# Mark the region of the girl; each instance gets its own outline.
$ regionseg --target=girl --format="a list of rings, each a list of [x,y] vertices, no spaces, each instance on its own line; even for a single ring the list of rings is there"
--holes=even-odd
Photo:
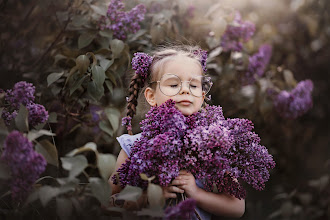
[[[177,48],[163,49],[155,53],[153,57],[144,57],[147,70],[139,69],[142,74],[135,74],[132,79],[129,91],[130,95],[128,99],[127,114],[131,119],[135,115],[138,95],[141,88],[144,93],[144,97],[150,106],[158,106],[170,99],[175,101],[175,106],[186,116],[193,114],[200,110],[210,86],[200,86],[202,81],[207,81],[204,76],[206,59],[205,55],[200,48],[193,47],[183,47]],[[185,193],[187,197],[195,199],[197,203],[197,211],[203,219],[210,219],[212,214],[217,216],[240,217],[244,214],[245,208],[245,201],[223,193],[215,193],[204,191],[202,182],[195,179],[193,175],[185,170],[181,170],[178,175],[168,187],[163,187],[163,194],[166,199],[171,198],[176,198],[176,193]],[[141,134],[132,135],[132,131],[128,128],[130,135],[125,134],[117,138],[122,148],[118,156],[116,166],[116,170],[123,164],[130,154],[130,149],[135,140],[139,138]],[[119,185],[114,185],[110,177],[110,182],[112,189],[112,194],[118,193],[122,190]]]

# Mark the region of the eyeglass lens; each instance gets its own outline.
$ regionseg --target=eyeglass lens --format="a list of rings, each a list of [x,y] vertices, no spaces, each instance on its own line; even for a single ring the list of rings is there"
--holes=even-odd
[[[184,82],[189,83],[189,89],[192,95],[199,97],[206,95],[209,91],[212,85],[212,83],[210,77],[202,76],[198,76],[194,77],[189,81],[181,81],[181,79],[177,76],[173,74],[164,74],[160,80],[159,84],[161,92],[168,96],[173,96],[179,93]]]

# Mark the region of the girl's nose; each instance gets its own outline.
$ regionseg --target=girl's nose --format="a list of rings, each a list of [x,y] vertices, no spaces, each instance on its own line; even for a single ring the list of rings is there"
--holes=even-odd
[[[189,85],[189,81],[185,81],[187,82],[182,82],[181,91],[180,89],[180,94],[189,94],[190,92]]]

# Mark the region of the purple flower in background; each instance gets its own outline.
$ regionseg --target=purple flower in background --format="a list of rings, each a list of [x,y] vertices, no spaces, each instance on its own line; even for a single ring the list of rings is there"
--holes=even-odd
[[[177,205],[172,207],[167,207],[165,211],[165,218],[166,220],[169,219],[192,219],[192,217],[194,214],[194,213],[196,206],[196,201],[193,199],[189,198],[181,202]]]
[[[253,55],[249,58],[249,63],[247,72],[246,72],[241,81],[246,85],[251,84],[255,82],[255,75],[259,77],[263,75],[266,68],[270,60],[272,53],[272,47],[269,45],[265,44],[260,47],[258,52]]]
[[[11,178],[8,182],[11,188],[12,194],[12,198],[14,201],[21,202],[25,199],[31,189],[33,184],[37,179],[44,171],[47,163],[45,159],[38,153],[34,151],[32,143],[19,132],[17,131],[12,131],[7,137],[4,144],[4,148],[1,156],[1,160],[7,164],[10,169],[11,173]]]
[[[275,109],[279,114],[281,117],[290,119],[294,119],[301,116],[311,109],[313,105],[312,97],[313,83],[311,80],[305,80],[300,82],[299,82],[295,88],[291,91],[289,92],[284,90],[280,92],[280,93],[273,97],[273,102]]]
[[[2,117],[3,119],[5,124],[8,126],[10,125],[12,119],[16,118],[17,114],[18,114],[16,110],[12,111],[14,112],[9,112],[8,109],[4,108],[2,112],[1,118]]]
[[[145,5],[139,4],[129,11],[125,12],[123,11],[124,5],[121,0],[112,0],[109,5],[107,13],[107,17],[102,16],[100,19],[100,30],[108,29],[113,31],[114,37],[121,40],[126,40],[128,33],[136,33],[140,28],[139,22],[143,21],[146,10]]]
[[[20,105],[21,104],[26,105],[29,103],[34,101],[35,97],[34,95],[35,91],[35,86],[33,86],[33,84],[25,82],[26,81],[20,81],[15,84],[13,88],[6,91],[5,99],[14,109],[18,109]]]
[[[153,60],[153,57],[148,55],[148,54],[140,52],[136,52],[138,53],[134,53],[134,56],[131,63],[132,63],[132,69],[134,69],[136,74],[139,74],[142,78],[144,80],[146,79],[149,73],[149,68]]]
[[[223,47],[223,51],[227,52],[228,51],[241,51],[243,48],[242,42],[247,42],[253,35],[255,31],[255,26],[253,23],[246,21],[242,21],[241,19],[241,15],[237,12],[235,16],[234,20],[232,24],[228,24],[224,34],[223,35],[221,39],[221,46]]]
[[[28,118],[29,124],[29,125],[34,126],[39,125],[37,124],[43,123],[48,120],[49,115],[48,114],[48,113],[43,105],[32,103],[30,103],[26,105],[27,110],[28,108],[29,114]]]

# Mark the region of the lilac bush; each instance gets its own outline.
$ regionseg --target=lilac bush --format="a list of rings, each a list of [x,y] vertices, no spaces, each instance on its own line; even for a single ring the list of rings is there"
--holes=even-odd
[[[107,17],[101,17],[100,22],[100,30],[108,29],[112,31],[115,38],[122,40],[126,40],[128,33],[136,33],[140,28],[139,22],[143,21],[146,10],[145,6],[141,4],[138,5],[129,11],[125,12],[124,7],[122,0],[112,0],[109,5],[107,12]]]
[[[8,183],[10,185],[12,194],[12,199],[17,202],[22,202],[26,198],[28,194],[31,190],[33,184],[37,179],[44,171],[47,163],[43,156],[38,153],[34,151],[32,143],[18,131],[12,131],[7,137],[4,143],[3,151],[0,159],[6,163],[10,169],[11,173],[11,177]]]
[[[221,106],[207,106],[200,111],[190,116],[184,116],[179,110],[175,108],[175,102],[169,99],[167,102],[158,107],[152,107],[150,111],[146,114],[146,118],[141,123],[142,134],[140,139],[132,147],[129,159],[117,170],[121,186],[130,185],[146,188],[148,183],[140,178],[139,174],[143,173],[150,177],[155,176],[154,182],[162,186],[168,186],[173,179],[178,176],[180,170],[186,170],[192,173],[196,178],[203,181],[205,190],[212,191],[214,183],[220,192],[225,192],[238,198],[245,198],[245,190],[236,179],[241,179],[256,189],[261,190],[265,187],[265,183],[269,178],[269,169],[274,168],[275,164],[272,157],[264,146],[260,145],[260,137],[252,131],[254,127],[252,122],[246,119],[224,119]],[[114,177],[114,182],[118,184],[117,180]]]
[[[35,87],[32,83],[28,83],[24,81],[22,81],[15,83],[13,89],[6,90],[5,99],[10,104],[12,108],[17,109],[19,108],[20,104],[26,105],[34,101],[35,97],[34,95],[35,91]]]
[[[273,102],[275,109],[281,117],[290,119],[294,119],[304,114],[309,110],[312,108],[313,104],[312,98],[313,82],[310,80],[305,80],[300,82],[299,82],[295,88],[291,91],[290,92],[285,90],[281,91],[277,95],[273,96]]]
[[[255,31],[255,26],[253,23],[246,21],[242,21],[241,16],[238,12],[235,15],[235,16],[234,20],[232,24],[228,24],[224,34],[223,35],[221,39],[221,44],[220,44],[225,52],[230,51],[238,51],[236,52],[242,51],[243,47],[242,41],[243,42],[247,42],[253,35]]]

